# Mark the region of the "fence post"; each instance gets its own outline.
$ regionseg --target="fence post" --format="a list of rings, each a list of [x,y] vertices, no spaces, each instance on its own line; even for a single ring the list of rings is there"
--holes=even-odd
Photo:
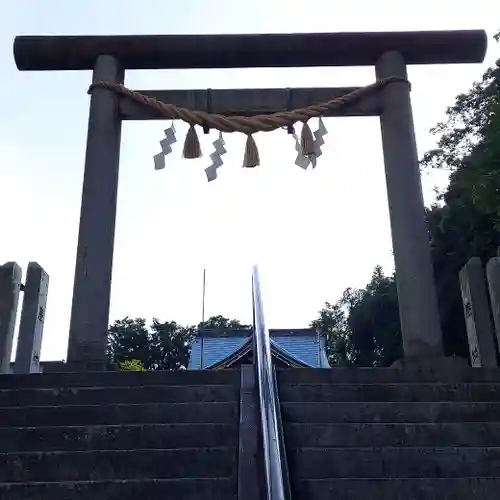
[[[496,335],[497,346],[500,350],[500,257],[493,257],[488,263],[486,267],[486,272],[490,297],[491,308]]]
[[[49,281],[49,276],[37,262],[30,262],[28,266],[25,286],[19,331],[17,349],[14,367],[14,373],[18,374],[39,373],[40,357]]]
[[[496,351],[493,339],[493,330],[490,315],[490,311],[487,293],[486,278],[481,260],[477,257],[473,257],[466,264],[459,273],[459,278],[462,295],[467,333],[469,344],[471,363],[472,367],[497,367]]]
[[[22,284],[22,269],[16,262],[8,262],[0,267],[0,373],[5,374],[10,372],[10,366],[13,342],[19,297]]]

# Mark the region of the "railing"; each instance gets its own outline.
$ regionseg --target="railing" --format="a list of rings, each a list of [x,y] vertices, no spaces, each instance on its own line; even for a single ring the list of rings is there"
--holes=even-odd
[[[259,405],[262,434],[263,456],[266,486],[267,500],[291,500],[288,471],[279,404],[275,373],[272,361],[269,332],[265,325],[258,268],[255,264],[253,271],[253,281],[254,345],[254,363]]]

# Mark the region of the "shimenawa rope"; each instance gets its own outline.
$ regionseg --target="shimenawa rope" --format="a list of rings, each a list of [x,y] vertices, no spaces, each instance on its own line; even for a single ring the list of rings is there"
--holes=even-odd
[[[194,125],[216,129],[222,132],[239,132],[247,135],[247,141],[244,166],[251,167],[259,165],[259,157],[257,148],[252,134],[260,131],[266,132],[289,126],[302,121],[301,144],[303,155],[314,155],[314,138],[307,121],[311,118],[324,116],[327,112],[353,103],[371,92],[380,90],[390,83],[399,82],[409,83],[404,77],[391,76],[355,90],[326,102],[290,111],[252,116],[229,116],[197,110],[191,110],[162,102],[154,98],[129,89],[123,85],[105,81],[97,81],[88,88],[89,95],[97,88],[106,89],[128,98],[161,114],[167,119],[180,119],[190,125],[184,146],[184,158],[196,158],[201,157],[201,150],[198,137]]]

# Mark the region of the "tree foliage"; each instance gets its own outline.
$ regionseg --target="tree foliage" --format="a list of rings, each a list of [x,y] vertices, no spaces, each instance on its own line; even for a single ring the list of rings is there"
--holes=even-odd
[[[331,365],[382,366],[389,366],[392,362],[401,357],[402,350],[396,287],[394,277],[385,276],[381,267],[377,266],[373,273],[371,281],[367,284],[366,288],[361,290],[349,288],[345,290],[341,298],[334,304],[326,303],[323,309],[319,313],[319,318],[312,322],[311,326],[318,329],[327,336],[327,354]]]
[[[155,318],[152,323],[151,328],[153,335],[153,341],[151,345],[151,355],[153,359],[153,363],[150,369],[173,370],[185,369],[189,363],[190,346],[195,332],[195,328],[191,326],[182,326],[174,321],[161,322]]]
[[[327,342],[326,346],[327,356],[331,365],[335,365],[346,366],[352,364],[351,353],[351,342],[350,333],[347,327],[347,313],[341,299],[334,304],[326,302],[324,306],[319,312],[319,317],[311,322],[310,326],[318,330],[326,336]]]
[[[118,366],[121,371],[145,371],[145,370],[140,360],[134,359],[130,359],[132,360],[125,360],[121,362],[118,363]]]
[[[247,325],[241,324],[239,320],[225,318],[225,317],[221,315],[217,315],[209,318],[209,319],[198,325],[198,328],[225,330],[236,329],[250,329],[252,325]]]
[[[451,173],[449,186],[446,192],[441,195],[441,200],[446,204],[459,202],[460,198],[473,204],[476,210],[485,215],[500,219],[500,58],[495,64],[484,72],[481,81],[475,82],[469,91],[457,96],[454,105],[447,108],[446,119],[430,131],[438,137],[437,147],[426,153],[421,162],[423,168],[434,168],[449,169]],[[500,33],[495,36],[496,41],[500,41]]]
[[[494,66],[486,70],[480,82],[474,83],[469,91],[458,96],[454,105],[447,109],[447,119],[435,127],[431,132],[439,136],[438,147],[425,155],[422,162],[424,168],[450,169],[450,181],[448,187],[440,196],[437,203],[428,210],[427,215],[445,349],[447,354],[468,357],[468,348],[458,274],[469,258],[477,256],[485,263],[496,254],[500,243],[499,221],[500,215],[500,58]]]
[[[146,325],[145,319],[141,318],[134,319],[126,317],[125,319],[115,321],[108,329],[107,349],[108,361],[119,366],[124,361],[135,359],[140,361],[143,367],[147,369],[151,366],[150,351],[150,346],[152,342],[152,336]]]

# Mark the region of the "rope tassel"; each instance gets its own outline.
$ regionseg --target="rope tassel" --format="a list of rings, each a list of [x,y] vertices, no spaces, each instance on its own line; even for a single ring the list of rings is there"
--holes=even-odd
[[[247,168],[252,168],[260,165],[260,159],[258,149],[255,141],[252,134],[248,134],[247,136],[243,166]]]
[[[314,142],[314,137],[310,128],[307,122],[304,122],[301,133],[301,140],[302,154],[306,156],[313,155],[315,153]]]
[[[183,157],[186,159],[193,159],[202,157],[201,147],[198,136],[194,125],[190,125],[190,126],[185,139],[183,153]]]

